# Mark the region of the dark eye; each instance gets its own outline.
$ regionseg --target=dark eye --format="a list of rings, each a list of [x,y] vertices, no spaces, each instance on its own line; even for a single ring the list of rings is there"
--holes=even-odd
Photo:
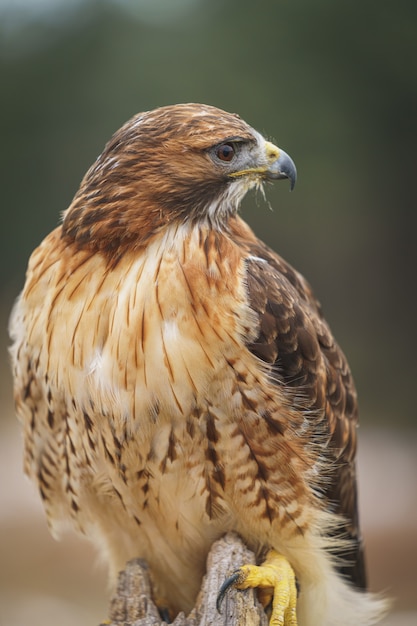
[[[234,145],[230,143],[225,143],[218,147],[216,151],[216,156],[221,160],[225,162],[231,162],[234,157],[236,153],[236,151]]]

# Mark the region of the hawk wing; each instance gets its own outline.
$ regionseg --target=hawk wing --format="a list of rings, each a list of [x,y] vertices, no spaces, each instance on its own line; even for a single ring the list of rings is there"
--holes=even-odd
[[[256,340],[248,344],[250,351],[265,362],[273,365],[277,384],[285,386],[294,396],[294,400],[311,416],[312,435],[316,431],[317,436],[325,436],[328,442],[327,451],[333,472],[323,487],[323,495],[326,499],[328,509],[344,518],[343,531],[350,540],[351,548],[339,555],[344,562],[338,569],[358,587],[366,588],[366,580],[362,542],[359,528],[355,461],[356,451],[356,430],[358,415],[356,390],[346,358],[334,339],[307,281],[285,261],[250,233],[242,233],[243,224],[236,222],[234,235],[247,250],[246,262],[248,295],[252,309],[257,313],[259,321],[259,332]]]

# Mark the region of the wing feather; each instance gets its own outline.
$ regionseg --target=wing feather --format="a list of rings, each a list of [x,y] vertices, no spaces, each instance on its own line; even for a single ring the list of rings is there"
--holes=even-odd
[[[362,542],[359,529],[355,459],[356,453],[356,430],[358,415],[357,398],[354,383],[346,358],[334,338],[324,318],[319,304],[306,280],[285,261],[254,236],[241,222],[236,221],[234,235],[246,249],[247,287],[250,304],[258,316],[259,323],[258,336],[248,344],[249,349],[262,360],[273,365],[277,383],[287,388],[309,415],[314,416],[311,420],[315,428],[327,434],[327,452],[334,470],[329,480],[323,482],[323,492],[329,509],[344,517],[345,522],[343,530],[351,540],[351,549],[339,555],[344,560],[339,570],[358,587],[365,588],[366,584]]]

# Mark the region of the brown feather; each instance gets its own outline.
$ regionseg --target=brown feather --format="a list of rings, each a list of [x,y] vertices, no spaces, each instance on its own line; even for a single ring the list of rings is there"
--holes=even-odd
[[[87,173],[60,226],[47,236],[30,258],[25,285],[11,318],[12,352],[16,407],[25,433],[25,470],[38,485],[50,525],[55,532],[68,522],[98,544],[114,576],[133,556],[148,559],[156,598],[174,613],[192,608],[212,541],[232,529],[260,554],[272,547],[288,558],[301,583],[299,606],[306,626],[329,626],[342,616],[341,625],[374,623],[381,607],[368,595],[359,598],[338,575],[332,556],[344,549],[355,564],[338,568],[359,586],[365,586],[357,512],[355,467],[357,406],[355,390],[346,360],[336,344],[306,281],[275,253],[268,249],[236,215],[241,199],[249,188],[261,185],[279,151],[240,118],[203,104],[169,106],[136,116],[117,132]],[[225,163],[216,156],[219,144],[232,145],[235,162]]]
[[[246,262],[248,293],[251,306],[259,316],[259,331],[255,340],[249,343],[250,350],[261,359],[274,365],[275,374],[279,385],[296,391],[298,403],[312,414],[311,424],[318,429],[317,435],[323,434],[323,425],[316,418],[321,415],[325,418],[325,430],[328,434],[330,460],[334,469],[327,484],[322,487],[330,509],[343,516],[346,521],[344,528],[346,533],[352,540],[351,548],[339,554],[343,562],[340,568],[343,574],[359,587],[366,588],[366,578],[362,542],[359,528],[355,464],[356,446],[356,428],[358,416],[357,399],[354,383],[345,356],[333,338],[310,287],[303,278],[280,257],[252,235],[248,241],[247,227],[237,220],[230,223],[234,235],[239,242],[243,232],[242,244],[246,247],[248,255]]]

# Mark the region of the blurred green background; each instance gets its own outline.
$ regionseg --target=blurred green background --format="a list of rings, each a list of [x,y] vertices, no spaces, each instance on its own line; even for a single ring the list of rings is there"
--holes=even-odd
[[[13,414],[7,358],[7,319],[13,302],[23,284],[26,264],[31,251],[56,224],[76,191],[82,176],[114,131],[134,113],[165,104],[190,101],[203,102],[239,113],[244,119],[290,153],[297,165],[299,178],[293,194],[285,183],[267,189],[270,206],[254,195],[244,200],[243,215],[257,233],[310,280],[337,338],[347,355],[358,386],[364,432],[363,476],[364,508],[384,500],[384,511],[397,507],[385,499],[402,489],[406,506],[397,516],[410,531],[404,551],[406,561],[416,560],[417,492],[415,384],[416,370],[417,170],[417,3],[413,0],[397,0],[396,4],[370,0],[339,2],[327,0],[66,0],[0,0],[0,128],[1,226],[0,231],[1,423],[4,476],[12,475],[12,498],[4,482],[6,529],[21,527],[21,533],[4,543],[7,564],[22,583],[22,569],[33,583],[26,560],[33,547],[22,519],[31,510],[42,549],[32,564],[36,571],[51,571],[42,559],[47,553],[53,563],[64,560],[66,575],[71,570],[69,553],[84,561],[87,548],[57,548],[47,536],[36,497],[20,480],[20,440]],[[378,564],[386,538],[372,533],[373,571],[391,570],[380,582],[397,592],[399,572],[392,574],[393,561]],[[417,573],[403,575],[415,592],[400,598],[400,608],[414,608]],[[3,582],[9,598],[29,598],[27,585],[10,588]],[[0,624],[6,626],[28,623],[11,610]],[[393,467],[404,473],[384,473],[378,464]],[[89,571],[101,595],[104,582]],[[82,581],[83,565],[70,584]],[[31,610],[31,626],[36,625],[36,610]],[[55,580],[43,583],[49,594]],[[41,610],[43,624],[53,624]]]

